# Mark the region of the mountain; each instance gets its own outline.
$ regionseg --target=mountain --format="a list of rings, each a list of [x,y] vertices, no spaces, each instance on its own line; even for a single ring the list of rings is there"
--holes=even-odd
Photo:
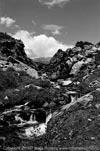
[[[73,48],[68,49],[65,51],[59,49],[55,55],[51,57],[49,63],[45,62],[45,58],[40,58],[34,61],[27,57],[24,49],[24,45],[22,41],[13,38],[5,33],[0,33],[0,149],[4,151],[7,150],[25,150],[23,151],[32,150],[47,150],[80,150],[78,151],[85,150],[100,150],[100,83],[100,41],[96,44],[92,44],[91,42],[85,42],[81,41],[77,42]]]
[[[36,62],[37,62],[45,64],[49,64],[51,57],[41,57],[37,58],[34,58],[33,61]]]

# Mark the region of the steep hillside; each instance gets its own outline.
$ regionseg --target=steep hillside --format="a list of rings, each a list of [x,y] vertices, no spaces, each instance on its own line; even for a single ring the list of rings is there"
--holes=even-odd
[[[7,57],[12,56],[13,58],[18,60],[34,68],[36,68],[36,64],[29,58],[27,56],[25,52],[24,47],[25,47],[22,41],[20,40],[15,39],[8,35],[8,34],[0,32],[0,57]]]
[[[26,73],[30,75],[30,76],[38,78],[38,74],[36,70],[35,71],[36,65],[30,58],[27,57],[27,56],[24,49],[24,45],[22,41],[21,40],[17,40],[13,38],[5,33],[0,33],[0,69],[2,69],[4,71],[8,68],[10,67],[17,71],[23,71],[28,72]]]

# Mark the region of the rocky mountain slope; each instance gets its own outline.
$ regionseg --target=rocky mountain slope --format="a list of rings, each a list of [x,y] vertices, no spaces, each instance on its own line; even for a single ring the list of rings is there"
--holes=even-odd
[[[37,58],[34,58],[33,61],[38,63],[49,64],[51,57],[41,57]]]
[[[5,33],[0,33],[0,69],[1,67],[4,71],[5,70],[10,67],[15,69],[17,71],[26,71],[30,76],[37,77],[38,79],[38,74],[36,70],[32,68],[36,68],[36,64],[29,58],[27,56],[24,49],[24,45],[22,41],[21,40],[17,40],[13,38]]]
[[[70,49],[68,49],[65,51],[64,51],[60,49],[57,52],[51,59],[49,65],[47,67],[47,71],[46,71],[52,80],[63,79],[65,79],[71,76],[76,76],[81,69],[82,71],[82,68],[92,68],[92,64],[96,66],[97,65],[99,65],[99,55],[100,51],[99,44],[94,45],[94,44],[87,42],[83,42],[81,41],[76,43],[74,48]]]
[[[72,151],[75,150],[84,150],[88,151],[91,150],[93,151],[100,150],[100,98],[100,43],[95,44],[95,45],[89,42],[83,42],[81,41],[76,43],[74,48],[64,51],[60,49],[58,51],[50,60],[48,64],[33,61],[29,58],[27,56],[24,49],[24,45],[21,40],[17,40],[6,34],[0,32],[0,149],[5,151],[14,150],[22,150],[26,151],[31,150],[66,150]]]

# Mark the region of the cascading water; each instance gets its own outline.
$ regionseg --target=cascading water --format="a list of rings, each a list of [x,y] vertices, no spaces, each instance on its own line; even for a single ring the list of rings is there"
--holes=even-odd
[[[47,127],[48,122],[49,122],[52,117],[52,113],[51,113],[47,116],[46,121],[47,122],[39,124],[35,126],[36,125],[34,125],[30,127],[25,129],[25,134],[27,137],[31,137],[35,135],[36,136],[40,136],[46,133]]]

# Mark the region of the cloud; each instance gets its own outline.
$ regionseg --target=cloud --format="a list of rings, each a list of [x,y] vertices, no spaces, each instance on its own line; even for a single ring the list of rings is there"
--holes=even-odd
[[[0,20],[0,24],[2,24],[6,26],[7,27],[11,27],[16,21],[13,19],[9,17],[1,17]]]
[[[44,35],[39,35],[35,36],[32,32],[32,34],[27,31],[23,30],[20,30],[16,32],[13,36],[13,37],[17,39],[21,39],[24,42],[27,55],[31,58],[38,57],[46,57],[53,56],[59,48],[60,49],[65,50],[70,47],[72,46],[69,46],[58,41],[53,37],[49,37],[43,34]]]
[[[61,30],[65,27],[56,25],[52,24],[49,24],[51,25],[44,25],[41,27],[45,30],[51,31],[53,35],[60,35],[61,34]]]
[[[66,3],[70,1],[71,0],[39,0],[40,3],[46,5],[47,5],[48,8],[50,8],[56,5],[61,6],[59,7],[63,7]]]
[[[20,29],[20,26],[19,25],[15,25],[15,28]]]
[[[38,24],[33,20],[32,19],[32,24],[35,26]]]

